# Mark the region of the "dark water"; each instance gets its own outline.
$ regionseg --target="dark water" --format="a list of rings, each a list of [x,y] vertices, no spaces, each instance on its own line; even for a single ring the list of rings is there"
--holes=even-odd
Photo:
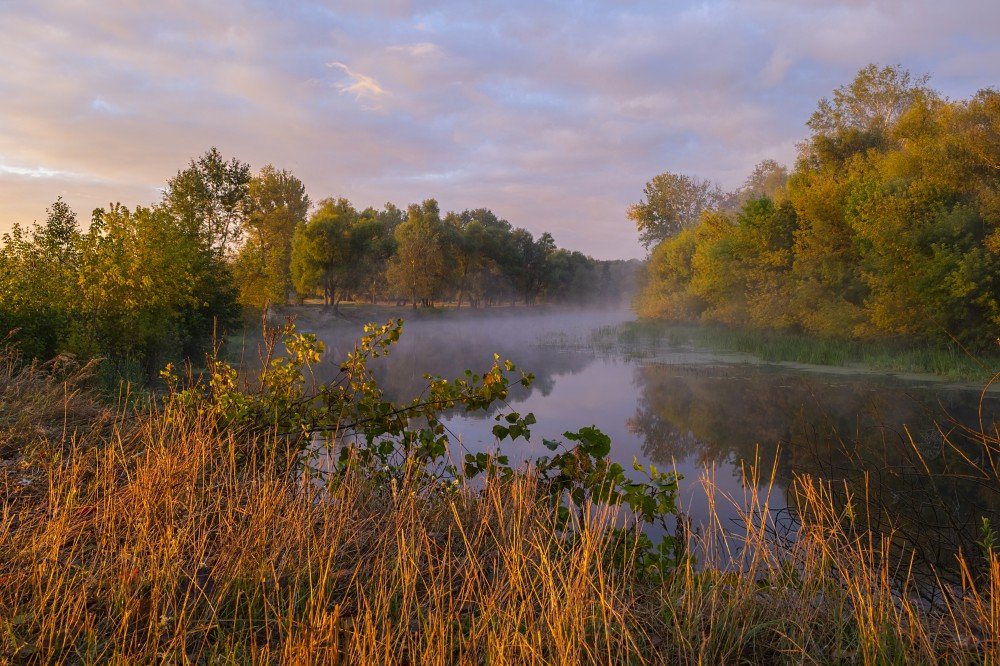
[[[585,344],[592,330],[631,319],[627,312],[570,312],[407,320],[402,339],[391,355],[372,366],[390,398],[404,400],[421,393],[424,372],[457,377],[467,368],[480,372],[488,368],[495,352],[537,376],[532,388],[513,390],[508,406],[537,416],[531,442],[504,445],[512,461],[548,454],[541,441],[593,424],[612,436],[612,456],[629,469],[633,458],[682,473],[682,505],[696,527],[710,515],[701,479],[708,474],[718,490],[742,504],[746,492],[761,493],[766,489],[747,484],[746,466],[758,461],[768,473],[777,458],[775,486],[771,491],[771,506],[784,506],[795,475],[804,473],[848,484],[853,490],[867,489],[874,522],[894,525],[899,536],[919,544],[927,561],[947,559],[959,545],[973,542],[981,530],[981,517],[998,515],[996,483],[968,478],[968,465],[954,449],[982,458],[982,449],[961,432],[963,427],[992,429],[1000,414],[1000,400],[993,395],[980,404],[979,391],[928,382],[894,380],[888,377],[795,370],[761,364],[726,362],[725,357],[677,349],[644,358],[625,347],[599,351]],[[456,453],[495,448],[492,415],[455,415],[448,419]],[[316,331],[330,345],[333,358],[343,357],[361,327],[339,323]],[[733,522],[739,510],[723,500],[715,508],[722,525]]]

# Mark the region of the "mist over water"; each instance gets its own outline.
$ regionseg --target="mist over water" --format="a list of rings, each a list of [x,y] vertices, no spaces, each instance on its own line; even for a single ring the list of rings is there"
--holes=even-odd
[[[581,310],[469,311],[443,314],[401,310],[392,313],[405,319],[402,337],[389,356],[374,360],[371,366],[390,400],[404,401],[419,395],[426,384],[425,373],[458,378],[468,369],[480,374],[491,366],[494,353],[536,376],[531,388],[512,387],[508,408],[537,416],[530,442],[504,442],[503,449],[514,463],[549,453],[542,439],[560,439],[563,432],[594,424],[612,438],[612,457],[630,470],[633,458],[682,473],[682,507],[697,528],[710,515],[701,477],[712,475],[716,488],[736,501],[718,503],[715,510],[724,524],[733,524],[746,493],[765,493],[765,488],[748,486],[744,473],[747,465],[760,462],[765,480],[777,455],[776,484],[770,495],[772,507],[783,507],[794,473],[806,473],[859,488],[867,483],[874,498],[905,529],[924,535],[933,524],[946,529],[972,529],[982,515],[994,515],[999,510],[978,496],[974,485],[950,482],[935,490],[946,493],[956,512],[945,520],[927,501],[927,488],[906,471],[915,446],[931,467],[948,467],[944,434],[961,443],[960,426],[980,427],[980,397],[977,391],[942,384],[907,382],[879,376],[793,370],[765,364],[739,363],[682,348],[649,359],[626,347],[609,349],[586,344],[593,330],[633,319],[626,309]],[[338,371],[334,360],[343,358],[361,334],[363,321],[338,320],[313,310],[299,321],[300,330],[315,332],[328,346],[327,363],[316,370],[320,382],[332,378]],[[495,450],[494,413],[453,414],[446,420],[456,460],[467,451]],[[990,429],[1000,413],[1000,398],[991,394],[982,405],[983,425]],[[940,557],[946,557],[951,540],[943,538]]]
[[[632,318],[624,308],[595,310],[569,309],[531,309],[520,311],[494,310],[468,310],[441,316],[401,308],[391,314],[404,319],[403,333],[388,357],[376,360],[371,366],[390,400],[405,400],[416,396],[426,384],[423,376],[428,373],[450,378],[461,376],[467,369],[480,374],[491,367],[494,354],[514,362],[519,369],[535,374],[535,381],[530,390],[515,386],[511,398],[518,399],[536,391],[545,396],[553,389],[555,377],[582,371],[596,354],[542,344],[565,335],[584,336],[598,327],[617,324]],[[328,323],[309,321],[300,324],[300,329],[316,333],[327,345],[329,359],[340,359],[349,352],[362,332],[363,321],[336,320]],[[329,366],[318,371],[321,379],[330,378],[337,368]]]

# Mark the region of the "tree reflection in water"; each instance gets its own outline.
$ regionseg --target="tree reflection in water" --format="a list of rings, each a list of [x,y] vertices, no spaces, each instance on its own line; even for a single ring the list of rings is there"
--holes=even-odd
[[[842,482],[834,488],[849,488],[857,498],[867,499],[873,529],[892,536],[897,545],[912,553],[918,562],[948,569],[957,551],[976,553],[984,516],[995,526],[1000,520],[1000,487],[971,462],[984,457],[984,445],[965,428],[979,429],[979,393],[954,389],[936,390],[868,376],[844,376],[791,372],[760,366],[740,366],[697,368],[651,364],[636,368],[637,409],[627,425],[642,441],[642,453],[657,463],[693,457],[703,464],[730,462],[739,469],[759,456],[763,466],[769,469],[779,449],[776,482],[787,498],[796,473]],[[987,432],[993,432],[1000,402],[992,396],[983,403]]]

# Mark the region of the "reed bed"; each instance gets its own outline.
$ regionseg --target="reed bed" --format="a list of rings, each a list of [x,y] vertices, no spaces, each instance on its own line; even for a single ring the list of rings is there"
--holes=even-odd
[[[244,440],[207,422],[178,419],[152,405],[109,413],[96,407],[72,382],[56,382],[50,369],[39,366],[15,380],[13,365],[0,380],[34,388],[2,392],[3,413],[21,416],[0,421],[2,441],[17,442],[0,469],[0,663],[444,664],[999,663],[1000,654],[1000,560],[988,551],[986,566],[959,557],[960,585],[942,585],[936,603],[922,601],[904,557],[865,527],[864,497],[851,497],[818,478],[798,477],[789,492],[797,518],[795,538],[780,538],[767,493],[728,498],[716,491],[709,473],[702,479],[716,502],[733,502],[742,509],[742,525],[735,529],[716,520],[687,535],[694,558],[654,579],[605,556],[612,528],[626,518],[605,506],[581,512],[563,530],[530,470],[474,488],[458,485],[448,492],[405,477],[387,488],[351,473],[331,484],[318,473],[283,473],[265,446],[248,449]],[[32,409],[62,403],[53,427],[23,430]],[[766,487],[774,481],[763,469],[747,469],[752,484]]]
[[[717,325],[701,325],[650,320],[640,320],[619,325],[601,327],[592,333],[589,340],[562,341],[565,346],[576,346],[650,356],[665,348],[689,347],[708,352],[748,354],[766,363],[787,362],[821,366],[862,368],[885,373],[920,374],[935,375],[954,382],[984,383],[992,377],[1000,360],[995,348],[974,354],[956,342],[949,344],[921,344],[896,340],[863,340],[824,338],[794,331],[738,329]]]

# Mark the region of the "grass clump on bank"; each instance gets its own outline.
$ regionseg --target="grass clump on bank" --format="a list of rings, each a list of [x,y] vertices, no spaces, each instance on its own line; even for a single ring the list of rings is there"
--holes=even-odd
[[[654,351],[662,347],[692,347],[698,350],[747,354],[767,363],[785,362],[834,367],[851,367],[889,373],[935,375],[951,381],[982,382],[989,381],[1000,366],[1000,357],[995,355],[979,358],[966,352],[957,345],[939,346],[891,341],[860,341],[817,337],[795,332],[729,328],[720,326],[673,324],[650,320],[640,320],[616,326],[605,327],[594,333],[591,343],[597,347],[620,346],[631,351]]]
[[[795,541],[774,538],[771,508],[750,491],[738,542],[718,523],[652,543],[636,528],[653,521],[671,525],[676,477],[649,469],[637,482],[608,460],[610,442],[593,428],[582,429],[528,468],[512,469],[501,455],[469,454],[460,466],[450,462],[437,415],[446,408],[480,409],[503,397],[511,365],[498,362],[485,374],[452,381],[429,379],[426,396],[408,405],[387,406],[364,370],[364,359],[383,352],[399,328],[378,326],[344,363],[340,381],[309,391],[309,368],[321,350],[310,337],[289,335],[286,356],[269,354],[261,384],[253,391],[239,388],[225,364],[211,363],[206,381],[183,383],[166,373],[173,389],[162,404],[125,412],[101,409],[48,368],[1,365],[2,411],[21,418],[0,421],[0,444],[7,445],[0,485],[0,655],[11,663],[539,663],[960,663],[996,661],[1000,654],[1000,561],[990,548],[985,563],[961,559],[962,584],[942,590],[935,604],[922,603],[893,549],[862,528],[863,507],[814,478],[800,477],[791,491],[799,520]],[[61,403],[65,428],[25,428],[36,406]],[[498,420],[497,438],[520,438],[532,424],[531,416],[509,415]],[[315,433],[333,433],[334,451],[320,444]]]

